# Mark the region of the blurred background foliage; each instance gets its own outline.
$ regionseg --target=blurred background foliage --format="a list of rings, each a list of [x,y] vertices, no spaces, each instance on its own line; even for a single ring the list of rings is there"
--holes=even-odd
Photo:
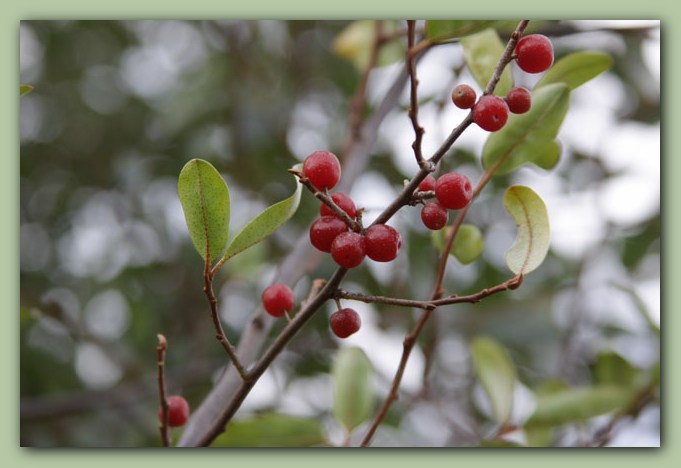
[[[21,383],[21,444],[25,446],[158,446],[155,335],[164,332],[169,342],[167,369],[170,392],[184,394],[192,406],[198,405],[222,371],[225,356],[215,340],[202,287],[202,265],[189,240],[176,191],[178,171],[194,156],[208,160],[223,174],[232,194],[232,233],[263,208],[290,195],[294,183],[286,170],[317,148],[343,153],[350,99],[356,91],[365,57],[334,40],[349,27],[355,41],[371,41],[361,21],[172,21],[22,21],[20,29],[20,81],[35,88],[20,100]],[[471,293],[509,278],[502,256],[514,239],[515,227],[501,204],[502,191],[511,183],[527,183],[545,199],[552,223],[552,250],[541,268],[527,277],[521,289],[489,298],[479,304],[443,307],[431,320],[408,367],[400,398],[377,434],[374,445],[463,446],[497,443],[489,402],[475,378],[469,352],[469,340],[483,334],[501,345],[515,366],[514,422],[522,425],[546,394],[556,388],[593,389],[604,383],[621,389],[660,370],[660,151],[659,22],[544,22],[532,26],[553,38],[557,57],[582,49],[606,51],[615,59],[613,69],[573,93],[570,111],[559,137],[564,150],[560,164],[550,173],[529,167],[494,179],[467,218],[485,235],[484,256],[465,267],[452,259],[445,283],[449,293]],[[343,443],[344,433],[332,416],[331,365],[338,346],[363,347],[372,363],[376,403],[385,395],[400,357],[402,338],[418,315],[409,309],[354,304],[365,322],[361,331],[343,344],[327,331],[331,303],[294,340],[247,399],[238,418],[274,411],[286,414],[269,420],[270,429],[314,418],[323,424],[323,435],[294,438],[292,444]],[[564,418],[521,435],[532,445],[659,445],[659,394],[576,415],[573,408],[585,406],[579,396]],[[235,342],[280,262],[317,216],[318,203],[305,193],[298,214],[270,239],[231,261],[216,283],[227,333]],[[344,283],[346,289],[401,297],[424,298],[432,284],[436,253],[415,209],[404,209],[392,222],[402,233],[405,247],[397,262],[387,265],[371,263],[352,271]],[[405,111],[409,99],[406,91],[380,128],[368,167],[354,183],[351,194],[370,221],[416,170],[411,151],[412,130]],[[425,153],[436,146],[463,115],[447,103],[452,85],[468,80],[459,43],[438,46],[419,62],[422,125],[426,128]],[[471,128],[443,164],[478,179],[484,132]],[[402,48],[395,42],[370,76],[365,114],[369,116],[401,68],[392,62]],[[305,298],[312,278],[329,276],[335,268],[328,258],[312,255],[314,273],[296,284],[296,297]],[[240,428],[241,445],[258,444],[251,420]],[[404,23],[389,22],[386,30],[402,31]],[[589,395],[591,403],[613,398]],[[533,86],[527,77],[516,77],[522,85]]]

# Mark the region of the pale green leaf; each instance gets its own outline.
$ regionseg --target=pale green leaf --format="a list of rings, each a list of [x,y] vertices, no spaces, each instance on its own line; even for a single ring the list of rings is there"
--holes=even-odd
[[[489,135],[484,147],[482,158],[484,168],[499,175],[508,173],[527,163],[532,163],[546,169],[553,168],[558,161],[560,153],[560,147],[555,140],[561,125],[568,110],[570,92],[568,87],[563,84],[552,84],[532,92],[532,106],[529,112],[519,115],[511,114],[506,125],[500,130]]]
[[[470,344],[470,351],[475,372],[477,377],[488,396],[491,404],[494,417],[497,423],[502,424],[507,422],[511,416],[516,377],[514,365],[504,348],[492,338],[486,337],[475,337]]]
[[[219,257],[225,248],[229,233],[230,207],[230,199],[228,187],[219,173],[209,162],[199,159],[192,159],[181,170],[178,181],[178,193],[191,239],[198,253],[205,259],[213,260]]]
[[[296,176],[296,188],[293,194],[289,197],[269,207],[250,221],[232,240],[227,248],[223,260],[227,260],[260,242],[272,234],[292,217],[297,210],[301,199],[302,186]]]
[[[598,354],[593,372],[596,382],[601,385],[633,386],[636,380],[639,371],[628,361],[618,354],[611,351],[603,351]]]
[[[548,251],[550,242],[550,228],[547,210],[543,201],[530,187],[520,186],[512,186],[507,189],[504,195],[504,206],[514,219],[518,228],[517,236],[514,243],[506,254],[506,262],[509,268],[516,274],[526,274],[537,268],[543,261]]]
[[[465,37],[461,39],[461,43],[464,49],[464,57],[467,65],[476,81],[481,89],[485,89],[493,74],[500,59],[503,54],[505,47],[494,29],[487,29],[480,32]],[[506,67],[495,90],[495,94],[504,97],[513,86],[513,80],[509,67]]]
[[[20,96],[22,96],[33,90],[33,86],[27,85],[20,85]]]
[[[554,83],[562,83],[568,86],[571,91],[611,68],[613,61],[612,57],[606,53],[587,51],[582,51],[567,55],[556,62],[546,73],[536,85],[534,89]]]
[[[435,42],[440,42],[451,38],[464,36],[472,34],[494,26],[499,21],[495,20],[426,20],[426,37]]]
[[[358,70],[363,71],[368,64],[371,56],[375,33],[375,27],[376,21],[372,20],[357,20],[352,22],[338,34],[334,40],[332,46],[335,53],[340,56],[353,63]],[[389,41],[380,48],[376,64],[380,66],[389,64],[405,59],[406,49],[403,41]],[[398,25],[396,21],[383,21],[382,29],[384,34],[390,34],[397,31]]]
[[[299,417],[277,413],[267,413],[246,419],[233,421],[227,426],[227,430],[214,441],[211,446],[216,447],[306,447],[325,445],[326,441],[324,434],[324,428],[321,421],[317,419]]]
[[[371,364],[365,353],[360,348],[341,348],[337,353],[332,370],[333,396],[334,394],[333,413],[334,417],[350,432],[370,416],[373,400],[373,395],[371,381]]]
[[[573,388],[562,392],[539,396],[536,410],[526,422],[526,427],[549,426],[556,426],[576,421],[580,421],[622,409],[631,401],[635,394],[631,388],[609,385],[604,385],[595,387]]]

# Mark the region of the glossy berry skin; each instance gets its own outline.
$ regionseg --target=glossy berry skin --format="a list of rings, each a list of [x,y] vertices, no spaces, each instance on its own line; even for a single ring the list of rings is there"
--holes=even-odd
[[[436,180],[432,175],[428,175],[418,186],[419,191],[430,191],[434,190],[436,184]]]
[[[528,112],[531,107],[531,95],[527,88],[517,87],[509,91],[506,97],[506,101],[510,112],[517,114],[522,114]]]
[[[169,406],[168,411],[168,427],[179,427],[184,425],[188,421],[190,410],[189,405],[185,398],[176,395],[174,396],[168,396],[167,401]],[[163,413],[162,408],[159,408],[159,421],[163,424]]]
[[[356,213],[356,207],[352,199],[346,194],[341,192],[331,194],[331,197],[335,204],[345,212],[351,219],[355,219]],[[320,216],[337,216],[332,210],[329,206],[323,203],[320,208]]]
[[[361,326],[361,319],[358,313],[354,309],[348,308],[344,308],[332,314],[330,318],[330,327],[335,335],[340,338],[346,338],[357,332]]]
[[[313,246],[319,250],[327,253],[331,251],[331,246],[335,238],[340,234],[348,231],[348,227],[345,222],[335,215],[333,216],[324,216],[314,221],[310,228],[309,235],[310,241]]]
[[[477,97],[476,93],[474,89],[468,85],[464,84],[459,84],[452,89],[451,98],[453,103],[458,107],[462,109],[469,109],[473,107],[476,101]]]
[[[377,224],[368,228],[365,234],[366,255],[371,259],[378,262],[390,262],[396,258],[401,247],[401,236],[399,232],[392,227],[384,224]]]
[[[504,100],[497,96],[487,95],[482,97],[473,108],[473,118],[476,124],[482,129],[491,132],[499,131],[506,123],[508,118],[508,106]]]
[[[442,175],[438,178],[435,190],[436,197],[440,205],[449,209],[461,209],[467,206],[472,199],[473,191],[470,181],[465,175],[453,172]]]
[[[289,286],[281,283],[276,283],[266,288],[262,295],[262,300],[265,310],[271,315],[275,317],[282,317],[287,312],[291,312],[295,304],[295,298],[293,293]]]
[[[519,67],[524,71],[528,73],[540,73],[546,71],[553,63],[554,56],[552,43],[546,36],[539,34],[533,34],[521,38],[516,45],[515,52],[517,56],[516,61]]]
[[[363,236],[353,231],[349,231],[340,234],[333,240],[331,247],[331,253],[332,257],[337,264],[344,268],[353,268],[361,264],[366,254],[365,240]]]
[[[333,188],[339,181],[341,173],[341,167],[338,159],[333,153],[326,151],[317,151],[312,153],[304,160],[303,167],[303,174],[312,184],[316,188],[320,191],[329,190]]]
[[[431,230],[439,230],[446,226],[448,221],[448,210],[436,201],[435,203],[429,203],[424,206],[421,212],[421,220],[426,227]]]

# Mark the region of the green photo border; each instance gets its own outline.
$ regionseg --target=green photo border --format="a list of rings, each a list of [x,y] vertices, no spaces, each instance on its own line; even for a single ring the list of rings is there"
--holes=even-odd
[[[0,388],[0,406],[4,421],[0,426],[0,458],[7,467],[57,468],[141,466],[186,467],[196,456],[204,467],[266,466],[271,467],[345,467],[359,463],[394,468],[426,465],[430,468],[445,466],[503,467],[508,468],[597,466],[635,467],[652,464],[655,468],[671,466],[681,459],[681,444],[677,444],[675,427],[680,419],[673,390],[679,388],[679,366],[673,363],[679,346],[673,337],[681,310],[679,299],[679,245],[672,241],[679,232],[680,210],[674,201],[681,200],[681,184],[669,183],[672,176],[681,175],[678,151],[681,132],[674,129],[678,119],[679,98],[675,79],[680,78],[681,16],[673,2],[658,0],[639,2],[596,2],[592,0],[574,0],[556,3],[523,0],[475,2],[420,0],[417,8],[408,2],[347,0],[330,4],[305,0],[230,2],[226,0],[195,0],[188,2],[121,0],[98,3],[82,0],[38,1],[24,0],[20,2],[4,1],[0,7],[2,30],[0,94],[3,103],[1,133],[0,202],[7,221],[0,231],[1,287],[3,321],[0,357],[5,378]],[[19,230],[18,51],[19,23],[21,19],[224,18],[298,18],[315,19],[338,18],[448,18],[455,16],[470,18],[497,17],[612,19],[662,19],[663,120],[662,147],[664,215],[662,308],[664,317],[663,386],[665,398],[662,420],[662,449],[371,449],[241,450],[164,451],[160,449],[113,450],[74,449],[31,449],[19,447],[19,358],[18,354],[19,288]]]

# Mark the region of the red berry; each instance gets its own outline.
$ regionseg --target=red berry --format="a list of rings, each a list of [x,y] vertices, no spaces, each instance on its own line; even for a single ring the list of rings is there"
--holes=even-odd
[[[366,254],[365,240],[363,236],[353,231],[348,231],[340,234],[335,238],[331,246],[331,254],[335,262],[342,267],[347,268],[353,268],[361,264]]]
[[[421,218],[424,225],[431,230],[439,230],[446,226],[448,219],[448,210],[440,204],[436,202],[425,205],[421,212]]]
[[[340,338],[346,338],[355,333],[361,328],[361,319],[358,313],[353,309],[347,307],[332,314],[330,318],[330,326],[335,335]]]
[[[303,174],[318,190],[322,191],[332,189],[339,181],[341,173],[341,167],[338,159],[333,153],[326,151],[317,151],[310,154],[305,160],[303,164]]]
[[[352,199],[345,193],[338,192],[330,195],[335,204],[345,212],[346,212],[351,219],[355,219],[356,213],[356,207]],[[337,216],[328,205],[322,204],[320,208],[320,216]]]
[[[390,226],[383,224],[377,224],[368,228],[365,234],[366,255],[373,260],[379,262],[388,262],[394,260],[397,256],[401,247],[401,237],[399,232]]]
[[[432,175],[428,175],[424,180],[419,183],[418,189],[421,191],[430,191],[434,190],[436,182],[436,180]]]
[[[470,202],[472,198],[473,192],[471,184],[469,180],[465,175],[458,173],[447,173],[438,178],[435,190],[436,197],[442,206],[449,209],[460,209],[466,207]]]
[[[168,413],[168,426],[175,427],[183,426],[188,421],[190,410],[189,405],[185,398],[181,396],[171,396],[167,398],[168,406],[169,404]],[[159,421],[163,423],[163,413],[162,408],[159,408]]]
[[[517,56],[516,60],[519,68],[528,73],[539,73],[547,70],[553,63],[554,56],[552,43],[546,36],[539,34],[534,34],[523,37],[519,40],[515,49]]]
[[[501,97],[490,95],[482,96],[473,109],[473,118],[476,124],[484,130],[491,132],[499,130],[505,125],[508,118],[508,107],[505,101]]]
[[[525,88],[520,87],[516,87],[509,91],[506,97],[506,101],[510,112],[517,114],[521,114],[525,113],[529,111],[531,107],[531,95],[529,91]]]
[[[310,228],[309,234],[310,242],[314,247],[323,252],[330,252],[332,243],[337,236],[342,233],[348,231],[348,227],[344,221],[335,216],[324,216],[314,221]]]
[[[294,294],[289,286],[281,283],[277,283],[266,288],[262,295],[262,300],[265,310],[271,315],[275,317],[279,317],[283,316],[285,312],[292,312],[295,302]]]
[[[458,107],[462,109],[469,109],[473,107],[476,101],[477,95],[473,88],[468,85],[464,84],[460,84],[453,88],[451,95],[451,98],[454,104]]]

